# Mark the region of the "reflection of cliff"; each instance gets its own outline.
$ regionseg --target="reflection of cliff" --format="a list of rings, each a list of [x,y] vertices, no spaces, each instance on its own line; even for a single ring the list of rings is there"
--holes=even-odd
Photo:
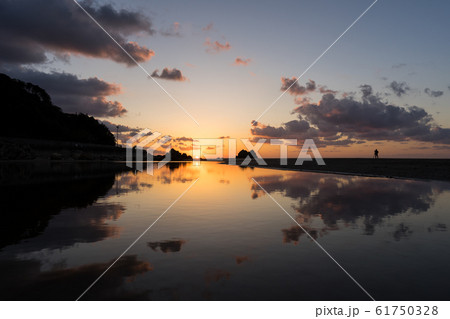
[[[62,209],[71,208],[83,208],[93,204],[100,196],[104,196],[114,184],[115,174],[123,170],[122,166],[113,165],[109,166],[103,163],[101,168],[95,165],[62,163],[54,164],[45,163],[41,166],[35,163],[23,164],[14,163],[0,164],[0,191],[2,195],[2,219],[0,237],[0,248],[23,239],[33,237],[43,232],[52,216],[59,214]],[[93,215],[85,216],[86,219],[99,217],[98,222],[108,214],[117,214],[117,209],[123,211],[123,208],[115,207],[113,212],[100,212],[98,207],[90,209]],[[63,218],[80,220],[77,211]],[[88,225],[81,230],[86,231]],[[70,224],[72,221],[64,221]],[[67,225],[68,228],[74,225]]]
[[[65,209],[50,219],[45,230],[31,240],[21,242],[20,244],[5,248],[6,252],[17,252],[22,253],[40,251],[44,249],[49,250],[68,248],[78,243],[91,243],[101,241],[110,238],[118,237],[121,229],[116,226],[108,224],[108,221],[115,221],[124,213],[125,209],[121,204],[110,204],[98,205],[94,204],[81,210],[75,208]]]
[[[75,300],[113,261],[89,264],[77,267],[54,269],[46,271],[41,271],[41,265],[38,260],[28,260],[0,261],[0,276],[2,284],[0,295],[1,300]],[[127,282],[133,281],[138,275],[143,274],[153,269],[149,262],[139,261],[135,255],[122,257],[109,271],[83,298],[83,300],[147,300],[149,291],[128,291],[124,286]]]
[[[315,237],[325,233],[329,230],[336,229],[338,220],[347,223],[354,223],[358,218],[363,218],[366,234],[374,233],[374,226],[382,221],[383,217],[404,213],[408,211],[415,213],[425,212],[432,206],[436,195],[444,190],[450,188],[448,184],[438,182],[434,183],[404,180],[355,177],[342,177],[310,173],[292,173],[259,177],[254,177],[268,193],[281,192],[286,196],[296,200],[294,207],[298,213],[296,217],[299,223],[306,226],[309,233]],[[283,231],[286,242],[297,242],[303,232],[297,225]],[[257,185],[252,184],[252,197],[256,198],[265,194]],[[319,228],[308,226],[313,218],[320,218],[325,226]]]

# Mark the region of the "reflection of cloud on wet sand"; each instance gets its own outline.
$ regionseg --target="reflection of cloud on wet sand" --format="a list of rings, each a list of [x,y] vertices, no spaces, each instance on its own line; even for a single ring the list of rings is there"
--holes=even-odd
[[[410,228],[403,223],[399,223],[401,224],[397,225],[396,229],[393,234],[394,239],[397,241],[401,240],[402,239],[408,238],[413,232]]]
[[[445,183],[377,178],[371,178],[317,174],[316,173],[290,172],[286,174],[282,174],[254,177],[268,193],[280,193],[295,200],[294,209],[298,214],[295,218],[313,237],[323,235],[328,231],[338,229],[337,223],[340,222],[346,225],[361,221],[365,228],[365,234],[373,234],[375,230],[374,226],[382,222],[385,217],[410,212],[418,214],[429,210],[434,203],[437,194],[449,189],[449,185]],[[284,242],[292,242],[296,243],[303,232],[297,225],[283,230]],[[263,190],[253,182],[251,188],[251,197],[255,199],[265,194]],[[323,226],[312,226],[313,222],[317,224],[318,219]]]
[[[251,259],[247,256],[236,256],[235,259],[237,265],[239,265],[250,260]]]
[[[173,252],[178,252],[180,251],[182,246],[187,242],[185,241],[180,239],[176,239],[174,240],[170,240],[154,242],[148,242],[148,246],[154,251],[158,251],[158,250],[164,253]]]
[[[435,223],[427,228],[429,232],[440,231],[447,231],[447,225],[443,223]]]
[[[40,262],[36,260],[27,260],[23,261],[13,260],[0,261],[0,277],[2,281],[2,300],[75,300],[114,260],[103,263],[94,263],[76,267],[42,271]],[[108,272],[82,299],[87,300],[141,300],[148,299],[149,290],[141,291],[130,291],[124,287],[127,282],[134,281],[137,276],[154,270],[150,263],[138,260],[136,255],[123,256]]]
[[[206,284],[209,284],[214,282],[218,282],[224,280],[229,280],[231,275],[231,273],[225,270],[217,269],[210,269],[205,272],[205,280]]]

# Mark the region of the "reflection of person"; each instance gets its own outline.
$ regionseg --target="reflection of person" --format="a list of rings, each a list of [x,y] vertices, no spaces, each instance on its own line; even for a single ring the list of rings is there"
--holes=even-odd
[[[380,152],[376,149],[375,148],[374,154],[374,158],[378,158],[378,153]]]

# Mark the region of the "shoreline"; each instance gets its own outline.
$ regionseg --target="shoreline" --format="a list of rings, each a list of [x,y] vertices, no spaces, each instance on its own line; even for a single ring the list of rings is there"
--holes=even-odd
[[[303,165],[295,165],[295,159],[288,159],[288,165],[280,165],[280,159],[263,159],[268,165],[259,165],[253,159],[246,167],[259,168],[265,168],[281,170],[298,171],[327,174],[347,175],[356,176],[401,179],[429,181],[433,180],[450,182],[450,159],[378,159],[330,158],[324,160],[326,165],[320,167],[315,161],[309,162],[304,162]],[[236,163],[237,166],[241,166],[242,161],[240,158]]]
[[[450,181],[450,180],[439,180],[423,178],[411,177],[392,176],[384,175],[379,175],[359,173],[343,172],[333,171],[315,170],[299,169],[282,167],[264,166],[248,166],[246,167],[256,168],[271,169],[275,170],[290,171],[311,173],[324,174],[328,174],[348,176],[367,177],[374,178],[397,179],[403,180],[426,181]],[[236,165],[240,167],[244,167],[246,166]]]

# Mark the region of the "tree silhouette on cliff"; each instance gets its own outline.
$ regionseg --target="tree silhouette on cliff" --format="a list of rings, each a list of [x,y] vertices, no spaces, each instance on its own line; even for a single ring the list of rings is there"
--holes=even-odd
[[[2,101],[0,121],[0,136],[4,137],[19,138],[26,138],[43,140],[66,141],[108,145],[115,146],[115,140],[114,135],[110,132],[106,126],[100,123],[93,117],[83,114],[71,114],[65,113],[57,106],[53,104],[50,97],[46,91],[40,87],[36,85],[11,78],[5,74],[0,73],[0,94]]]

